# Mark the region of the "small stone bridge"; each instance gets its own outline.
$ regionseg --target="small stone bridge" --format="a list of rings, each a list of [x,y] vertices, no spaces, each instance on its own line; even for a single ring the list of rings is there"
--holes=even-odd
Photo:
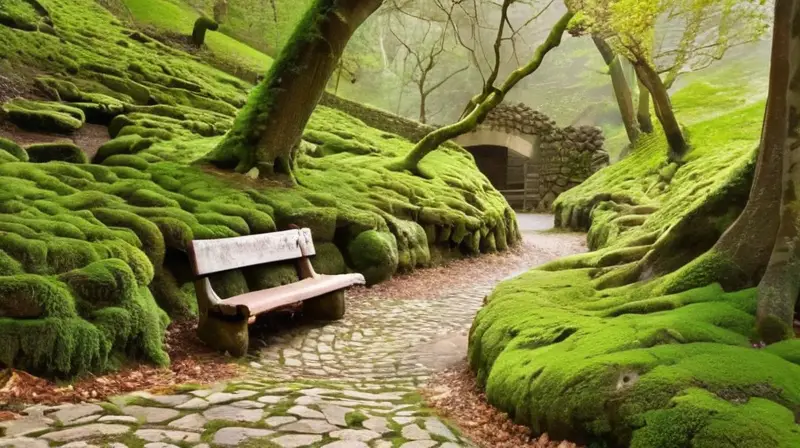
[[[600,128],[589,126],[559,128],[554,121],[545,115],[521,104],[500,104],[475,131],[459,137],[454,141],[472,153],[479,168],[504,195],[512,207],[523,210],[550,211],[553,202],[559,194],[581,183],[594,173],[609,163],[608,153],[603,149],[604,137]]]
[[[599,128],[588,126],[559,128],[555,122],[545,115],[522,104],[501,104],[494,109],[476,130],[454,140],[473,155],[479,168],[498,190],[502,192],[511,206],[517,210],[550,211],[555,198],[561,193],[581,183],[594,173],[609,163],[609,156],[603,148],[604,138]],[[367,125],[402,136],[415,142],[437,128],[419,122],[326,93],[321,100],[322,105],[341,110],[364,121]]]

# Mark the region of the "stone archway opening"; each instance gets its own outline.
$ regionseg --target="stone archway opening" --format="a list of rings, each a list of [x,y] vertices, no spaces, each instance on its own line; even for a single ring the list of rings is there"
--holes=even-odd
[[[609,163],[608,153],[603,149],[604,138],[600,129],[592,126],[587,126],[559,128],[554,121],[543,114],[522,104],[501,104],[490,113],[485,121],[472,132],[458,137],[454,141],[472,154],[480,171],[484,173],[495,188],[502,193],[513,209],[525,211],[550,211],[557,196],[580,183]]]

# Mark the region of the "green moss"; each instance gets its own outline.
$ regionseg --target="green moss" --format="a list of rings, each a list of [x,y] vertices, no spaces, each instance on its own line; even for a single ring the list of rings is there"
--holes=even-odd
[[[65,111],[66,105],[59,108],[50,107],[41,105],[42,103],[15,101],[4,104],[2,109],[8,120],[23,129],[34,131],[38,131],[69,134],[74,132],[81,128],[84,121]],[[77,112],[83,118],[83,113],[80,109],[70,108],[67,110]]]
[[[27,152],[14,142],[10,140],[0,137],[0,149],[4,150],[7,152],[19,161],[26,162],[28,161],[28,156]]]
[[[301,209],[282,210],[278,210],[276,214],[278,227],[284,229],[288,228],[292,224],[302,228],[310,228],[314,241],[327,242],[333,241],[336,228],[337,213],[336,209],[330,208],[299,208]]]
[[[173,134],[167,130],[161,129],[146,128],[146,127],[134,125],[129,125],[122,128],[117,135],[120,137],[132,135],[137,135],[144,138],[154,138],[164,140],[170,140],[173,138]]]
[[[392,277],[398,268],[399,261],[396,238],[392,234],[370,230],[360,234],[348,245],[348,255],[354,269],[363,274],[368,284],[375,284],[386,280]]]
[[[672,446],[719,447],[722,440],[728,446],[765,447],[793,446],[800,443],[800,433],[795,427],[793,412],[769,400],[753,398],[743,402],[729,401],[703,389],[688,389],[685,393],[672,399],[668,408],[648,412],[645,416],[645,426],[636,432],[631,442],[631,447],[663,447]]]
[[[36,163],[44,163],[52,161],[62,161],[72,163],[87,163],[88,160],[84,152],[78,147],[71,143],[42,143],[28,146],[26,149],[31,162]]]
[[[146,87],[140,84],[130,80],[107,74],[100,73],[96,75],[96,79],[102,84],[112,90],[129,96],[139,104],[147,104],[150,100],[150,90]]]
[[[250,291],[248,287],[248,282],[241,270],[233,270],[213,274],[209,277],[214,291],[220,298],[224,299],[244,294]]]
[[[345,420],[348,428],[355,428],[362,427],[362,423],[369,419],[366,415],[359,411],[354,411],[352,412],[348,412],[345,416]]]
[[[320,244],[315,244],[316,255],[311,258],[312,265],[317,273],[331,275],[347,273],[347,267],[343,255],[335,245],[331,243],[322,243]]]
[[[134,154],[142,150],[146,149],[156,141],[153,139],[147,139],[137,135],[129,135],[116,138],[101,145],[93,159],[93,163],[101,163],[107,158],[114,155],[129,154]]]
[[[25,274],[9,277],[0,277],[0,317],[7,318],[72,317],[76,315],[74,301],[69,291],[61,284],[44,277],[33,275]]]
[[[131,299],[130,295],[137,293],[138,283],[133,271],[120,259],[108,259],[84,265],[85,267],[62,274],[59,278],[70,287],[75,294],[85,305],[95,309],[118,305]]]
[[[242,272],[246,280],[247,287],[252,291],[262,290],[297,282],[299,279],[297,269],[294,262],[282,262],[278,263],[272,263],[268,265],[263,265],[244,268]]]

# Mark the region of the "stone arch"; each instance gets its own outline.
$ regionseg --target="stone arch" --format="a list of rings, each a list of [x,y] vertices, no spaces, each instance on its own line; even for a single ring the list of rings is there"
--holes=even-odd
[[[597,127],[587,126],[559,128],[555,121],[523,104],[504,104],[495,108],[475,130],[454,140],[473,155],[479,168],[502,193],[515,209],[549,211],[557,195],[582,182],[609,162],[608,153],[603,149],[604,138],[601,130]],[[502,174],[501,164],[505,165],[506,173]]]

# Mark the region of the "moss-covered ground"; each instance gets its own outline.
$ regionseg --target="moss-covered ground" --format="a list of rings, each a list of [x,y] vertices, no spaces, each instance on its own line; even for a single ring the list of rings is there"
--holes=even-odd
[[[431,155],[423,164],[426,179],[385,169],[386,164],[406,154],[414,145],[400,137],[373,129],[340,112],[320,106],[309,124],[297,159],[297,187],[259,180],[192,164],[215,146],[246,99],[250,85],[123,24],[92,0],[40,0],[52,22],[52,32],[0,25],[0,73],[37,73],[28,80],[36,101],[11,100],[4,107],[4,119],[33,130],[66,132],[85,123],[107,125],[110,139],[91,160],[73,144],[59,143],[24,147],[0,138],[0,340],[0,364],[56,375],[106,370],[132,357],[167,364],[162,338],[169,317],[194,315],[196,307],[186,248],[191,239],[221,238],[286,229],[292,224],[311,227],[318,254],[312,261],[320,273],[364,272],[372,283],[386,280],[396,272],[432,265],[445,258],[501,250],[517,241],[519,234],[512,210],[476,167],[468,152],[453,146]],[[212,279],[216,292],[225,297],[296,281],[296,271],[290,264],[226,272]],[[1,4],[0,12],[22,14]]]
[[[231,72],[241,71],[251,76],[257,74],[264,73],[272,65],[272,57],[231,36],[237,36],[236,30],[245,29],[251,30],[252,26],[245,27],[245,24],[234,22],[235,26],[223,25],[219,32],[208,32],[205,41],[205,48],[209,53],[207,60]],[[161,31],[185,36],[191,34],[194,23],[202,14],[212,18],[213,2],[209,2],[209,8],[194,8],[186,2],[179,0],[122,0],[136,23],[142,25],[147,25]],[[234,12],[239,12],[235,7]]]
[[[597,173],[582,185],[561,195],[556,204],[556,220],[561,226],[589,230],[590,253],[558,260],[499,285],[477,317],[470,334],[469,359],[491,402],[539,432],[599,446],[666,447],[800,447],[800,427],[795,423],[800,407],[800,344],[796,339],[760,349],[754,332],[755,290],[724,291],[707,272],[724,272],[713,252],[700,256],[708,251],[745,205],[754,166],[754,151],[759,141],[764,102],[736,101],[736,94],[705,84],[686,86],[675,98],[675,108],[697,120],[687,128],[693,147],[684,165],[667,165],[664,137],[655,134],[640,141],[628,158]]]

